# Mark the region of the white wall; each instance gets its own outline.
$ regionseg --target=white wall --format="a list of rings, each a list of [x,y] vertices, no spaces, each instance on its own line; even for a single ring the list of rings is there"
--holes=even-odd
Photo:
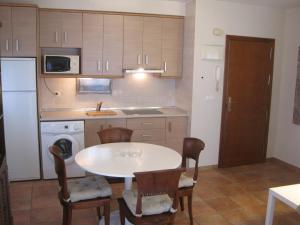
[[[191,135],[203,139],[206,143],[206,148],[200,158],[200,165],[213,165],[218,163],[219,145],[221,120],[222,100],[222,89],[218,92],[215,91],[215,78],[214,71],[216,66],[218,65],[224,68],[224,62],[210,62],[201,60],[200,55],[202,46],[206,44],[215,44],[225,46],[225,36],[220,37],[216,37],[212,35],[213,28],[218,27],[223,29],[226,34],[270,38],[276,38],[275,68],[273,86],[273,96],[271,113],[270,134],[268,156],[273,155],[272,151],[274,142],[278,103],[277,101],[279,94],[278,90],[279,88],[281,66],[281,48],[284,14],[280,9],[257,6],[213,0],[197,0],[196,11],[195,51],[194,68],[193,93]],[[223,87],[223,73],[220,86]]]
[[[0,0],[0,2],[7,3],[14,3],[35,4],[42,8],[51,8],[74,9],[88,10],[111,11],[125,12],[146,13],[160,14],[173,15],[184,15],[185,11],[185,5],[183,2],[162,0],[108,0]]]
[[[299,27],[300,21],[300,7],[286,11],[286,16],[284,34],[284,42],[283,59],[282,70],[283,78],[280,85],[279,111],[277,119],[277,132],[274,146],[275,152],[274,156],[293,165],[300,167],[300,126],[293,124],[293,113],[295,90],[296,83],[298,50],[300,46],[300,31]]]

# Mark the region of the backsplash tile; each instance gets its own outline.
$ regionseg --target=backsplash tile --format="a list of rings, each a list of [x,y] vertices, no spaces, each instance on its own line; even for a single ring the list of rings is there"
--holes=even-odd
[[[59,108],[86,108],[95,107],[97,101],[103,101],[103,107],[139,107],[162,106],[175,106],[175,80],[158,78],[150,75],[141,80],[135,79],[131,74],[122,79],[115,79],[112,83],[112,94],[108,95],[98,94],[85,94],[77,95],[76,90],[76,79],[72,78],[50,78],[46,80],[48,87],[53,91],[58,91],[62,94],[60,96],[56,96],[50,93],[46,88],[43,78],[40,82],[40,109]]]

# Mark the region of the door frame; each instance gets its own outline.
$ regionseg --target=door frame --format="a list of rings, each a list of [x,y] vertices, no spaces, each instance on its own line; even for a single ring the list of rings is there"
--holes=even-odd
[[[225,132],[226,123],[227,103],[228,94],[229,70],[229,52],[230,44],[229,46],[230,41],[254,41],[270,43],[271,47],[270,58],[271,62],[270,67],[271,65],[270,72],[270,81],[268,97],[267,109],[268,109],[266,117],[266,125],[267,127],[265,135],[265,140],[263,153],[264,155],[261,162],[265,162],[266,160],[267,149],[269,129],[270,111],[271,106],[272,88],[274,68],[274,61],[275,43],[275,39],[264,38],[254,37],[240,36],[230,35],[226,35],[226,42],[224,74],[223,94],[222,105],[221,127],[220,134],[219,156],[218,163],[218,167],[221,168],[229,167],[223,160],[225,140],[224,136]],[[245,165],[242,162],[241,165]]]

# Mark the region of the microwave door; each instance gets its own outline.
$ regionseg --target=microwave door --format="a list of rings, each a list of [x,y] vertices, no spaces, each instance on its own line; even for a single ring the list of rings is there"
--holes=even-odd
[[[71,69],[71,60],[69,57],[57,56],[47,56],[46,59],[46,71],[49,72],[55,73],[56,72],[69,72]]]

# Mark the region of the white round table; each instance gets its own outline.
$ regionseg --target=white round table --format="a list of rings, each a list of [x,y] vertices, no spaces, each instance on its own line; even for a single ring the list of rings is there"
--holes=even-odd
[[[142,172],[159,170],[172,169],[178,168],[180,166],[182,158],[180,154],[169,148],[157,145],[142,143],[137,143],[133,142],[127,143],[113,143],[94,146],[84,149],[78,153],[75,158],[76,163],[83,169],[94,174],[113,177],[121,177],[125,178],[125,190],[130,190],[132,186],[132,179],[134,176],[134,172]],[[119,212],[112,212],[110,224],[113,225],[120,225]],[[99,223],[99,225],[104,225],[103,218]],[[126,220],[126,225],[132,224]]]
[[[140,172],[178,168],[181,163],[181,155],[172,149],[162,146],[150,144],[130,142],[131,143],[117,143],[103,144],[90,147],[78,152],[75,158],[76,163],[83,169],[94,174],[113,177],[121,177],[125,178],[125,190],[131,189],[132,183],[132,179],[134,176],[133,172]]]

